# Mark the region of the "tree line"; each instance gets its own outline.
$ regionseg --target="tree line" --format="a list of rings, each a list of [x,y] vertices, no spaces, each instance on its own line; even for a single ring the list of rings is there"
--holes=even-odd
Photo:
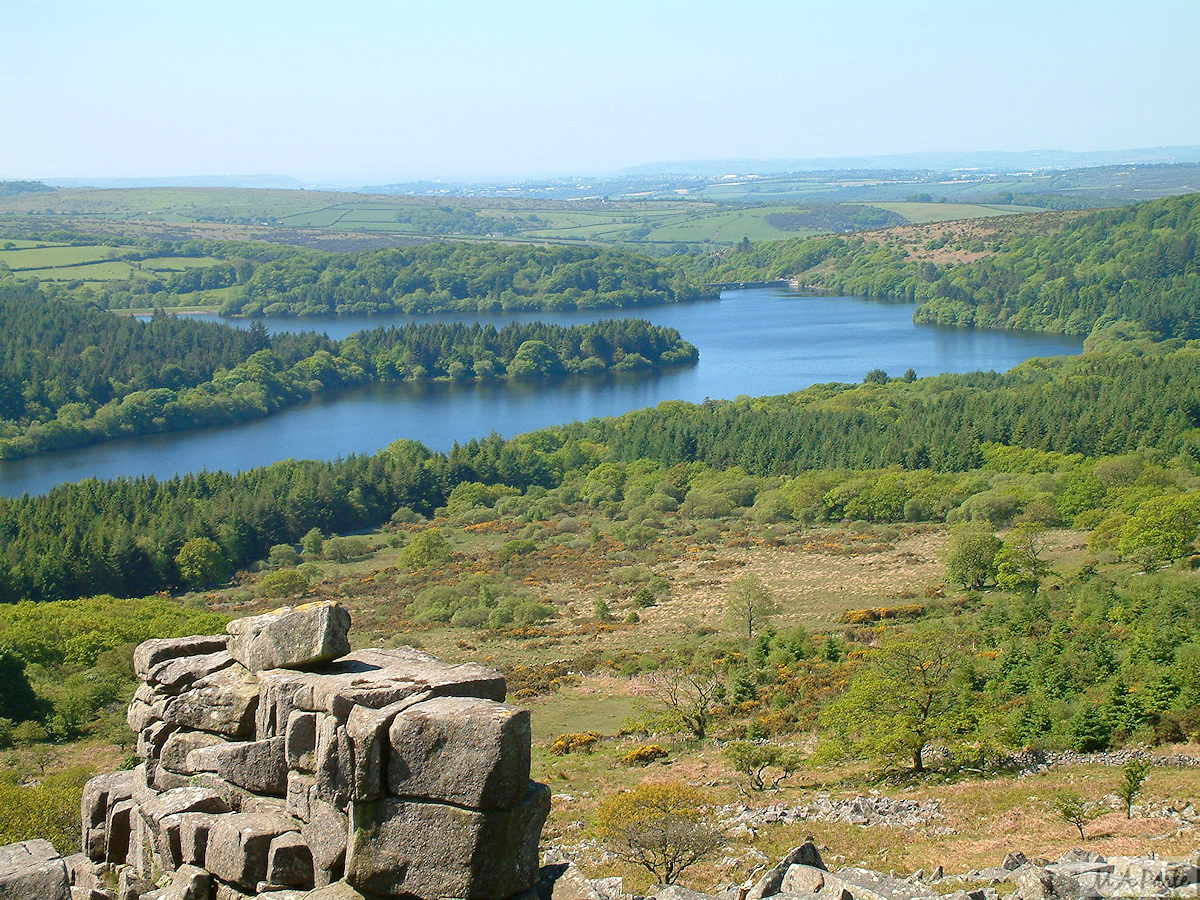
[[[78,245],[104,244],[120,251],[120,258],[132,262],[161,257],[181,259],[184,269],[171,272],[134,271],[128,280],[95,284],[80,282],[43,282],[40,286],[49,295],[107,309],[169,307],[193,304],[199,292],[220,291],[223,314],[292,316],[465,310],[622,308],[717,299],[718,292],[679,267],[629,251],[581,246],[450,242],[352,252],[335,252],[258,242],[113,238],[54,231],[22,233],[22,237]],[[483,219],[479,227],[503,232],[507,219]],[[186,266],[186,259],[221,260],[216,264]]]
[[[579,247],[482,244],[457,242],[339,254],[305,250],[259,266],[243,286],[223,304],[223,315],[321,315],[404,311],[410,313],[461,310],[621,308],[716,299],[717,292],[648,257],[622,251]]]

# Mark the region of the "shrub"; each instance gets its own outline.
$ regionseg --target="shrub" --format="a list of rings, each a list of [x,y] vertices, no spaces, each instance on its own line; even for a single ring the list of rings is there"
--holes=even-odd
[[[325,541],[323,552],[325,558],[337,562],[346,562],[365,557],[370,551],[370,545],[365,537],[357,536],[349,536],[345,537],[332,537]]]
[[[272,571],[267,573],[259,581],[256,590],[258,596],[266,598],[277,599],[292,596],[306,591],[310,585],[306,576],[296,568]]]
[[[627,765],[646,766],[653,762],[668,757],[668,751],[660,745],[654,744],[643,744],[635,747],[621,758],[621,762]]]
[[[1100,811],[1073,790],[1061,790],[1050,801],[1052,809],[1060,819],[1076,827],[1080,835],[1080,840],[1086,840],[1084,826],[1089,822],[1098,817]]]
[[[504,559],[510,559],[514,557],[531,553],[537,549],[537,545],[535,541],[531,539],[517,539],[508,541],[501,547],[500,556]]]
[[[208,537],[196,537],[184,543],[175,558],[175,562],[182,580],[188,587],[201,588],[224,581],[232,574],[232,566],[220,546]]]
[[[411,570],[441,565],[450,561],[452,557],[452,550],[447,540],[438,528],[432,527],[418,533],[401,552],[399,558],[400,565]]]
[[[276,544],[271,547],[267,559],[269,564],[276,567],[286,567],[295,566],[299,559],[299,554],[291,544]]]
[[[552,755],[563,756],[579,752],[590,754],[602,736],[596,732],[590,731],[586,732],[561,734],[549,747],[549,751]]]
[[[780,773],[771,782],[771,787],[777,787],[782,780],[796,771],[802,764],[802,759],[799,753],[775,744],[758,744],[747,741],[733,741],[724,748],[723,755],[732,767],[746,776],[752,790],[759,791],[765,790],[766,786],[767,770],[774,768]]]
[[[77,851],[80,845],[79,809],[83,785],[90,773],[84,770],[75,769],[46,776],[36,784],[26,786],[0,780],[0,845],[37,838],[50,840],[60,852],[67,854]]]

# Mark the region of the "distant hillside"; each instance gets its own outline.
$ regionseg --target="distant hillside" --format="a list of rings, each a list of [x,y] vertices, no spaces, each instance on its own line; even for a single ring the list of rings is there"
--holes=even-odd
[[[213,175],[111,178],[106,177],[94,178],[79,177],[75,178],[57,178],[45,179],[46,183],[56,187],[77,188],[122,189],[156,187],[213,187],[267,189],[303,189],[306,184],[290,176],[274,174],[257,175]]]
[[[795,158],[789,159],[731,159],[655,162],[622,169],[620,174],[637,174],[720,175],[730,173],[751,174],[775,174],[789,172],[856,169],[949,171],[959,169],[984,169],[999,172],[1013,172],[1115,165],[1200,162],[1200,146],[1174,146],[1125,150],[1076,152],[1063,150],[935,152],[865,156]]]
[[[1187,195],[1087,214],[1053,213],[936,227],[922,245],[911,230],[879,232],[869,236],[812,238],[768,243],[698,264],[710,266],[708,277],[719,282],[760,280],[787,277],[824,290],[921,303],[915,320],[946,325],[1087,334],[1097,325],[1121,320],[1161,337],[1200,338],[1200,194]]]
[[[39,181],[0,181],[0,196],[10,196],[18,194],[33,193],[39,193],[53,191],[53,188]]]

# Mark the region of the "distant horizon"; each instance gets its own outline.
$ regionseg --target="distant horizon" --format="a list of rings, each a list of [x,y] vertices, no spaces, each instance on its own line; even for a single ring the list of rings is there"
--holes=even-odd
[[[1059,149],[930,151],[832,157],[768,158],[700,158],[643,162],[608,171],[534,173],[516,176],[494,175],[422,177],[397,173],[356,176],[332,173],[250,172],[219,172],[176,174],[142,174],[123,176],[81,175],[44,176],[28,173],[19,176],[0,174],[0,181],[32,181],[73,188],[104,187],[104,182],[153,182],[137,186],[255,187],[251,184],[227,185],[187,185],[179,182],[203,180],[241,182],[290,180],[295,182],[295,189],[312,189],[311,185],[350,187],[365,187],[412,183],[476,184],[567,179],[608,179],[637,176],[668,175],[711,177],[719,165],[729,165],[731,174],[747,175],[771,172],[865,169],[880,171],[907,171],[947,172],[989,167],[885,165],[885,161],[899,158],[1008,157],[1058,156],[1063,158],[1088,156],[1126,158],[1120,161],[1046,163],[1038,168],[1046,171],[1119,165],[1200,164],[1200,145],[1164,145],[1153,147],[1094,148],[1078,150]],[[1133,157],[1152,153],[1172,154],[1189,158],[1158,162],[1147,162]],[[264,189],[288,189],[277,186],[264,185]],[[98,182],[94,185],[85,184],[88,180]],[[795,169],[783,168],[794,163]],[[701,172],[706,167],[714,172]]]
[[[7,178],[197,177],[197,173],[295,173],[304,178],[479,181],[599,175],[668,160],[795,159],[922,154],[954,147],[989,147],[1000,153],[1040,147],[1118,148],[1200,146],[1200,57],[1193,49],[1200,27],[1200,5],[1191,0],[1012,0],[1002,6],[955,0],[902,0],[833,4],[825,0],[748,0],[734,9],[717,0],[364,0],[334,5],[311,0],[212,0],[200,6],[132,0],[9,0],[5,9],[6,51],[0,58],[6,138],[0,145],[0,172]]]

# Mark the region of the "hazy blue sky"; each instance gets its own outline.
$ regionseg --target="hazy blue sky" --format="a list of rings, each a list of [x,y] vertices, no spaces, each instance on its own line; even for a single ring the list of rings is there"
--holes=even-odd
[[[1196,0],[957,0],[721,0],[428,0],[265,0],[152,0],[4,0],[2,13],[0,177],[42,177],[276,173],[357,177],[453,177],[605,171],[654,160],[734,157],[773,158],[948,150],[1105,149],[1200,143],[1200,2]]]

